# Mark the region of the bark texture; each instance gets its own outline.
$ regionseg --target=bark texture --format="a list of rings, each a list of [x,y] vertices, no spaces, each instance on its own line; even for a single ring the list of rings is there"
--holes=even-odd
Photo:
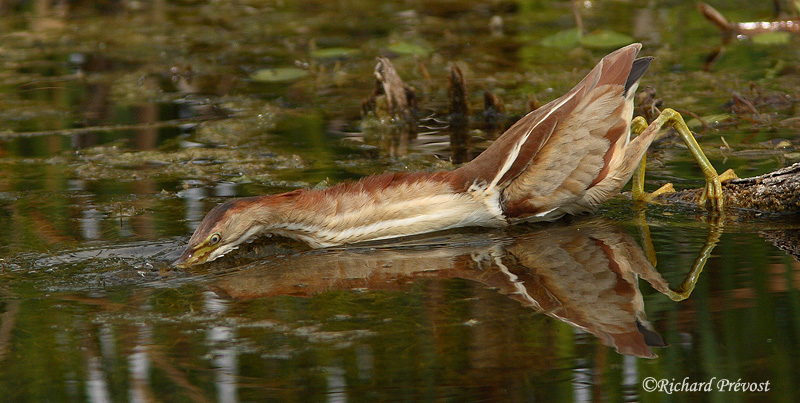
[[[725,207],[758,211],[756,212],[789,214],[800,213],[800,162],[764,175],[748,178],[734,179],[722,183]],[[657,200],[667,202],[674,202],[697,203],[703,189],[688,189],[660,196]]]

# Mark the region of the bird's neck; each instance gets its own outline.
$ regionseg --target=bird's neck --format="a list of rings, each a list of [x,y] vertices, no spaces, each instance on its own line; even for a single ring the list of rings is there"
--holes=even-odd
[[[438,230],[470,225],[499,226],[506,224],[498,205],[494,208],[479,195],[471,194],[452,172],[432,173],[392,173],[365,178],[357,182],[345,183],[323,190],[301,190],[277,195],[260,197],[243,212],[243,217],[261,227],[262,233],[270,233],[304,241],[315,247],[321,247],[423,233]]]

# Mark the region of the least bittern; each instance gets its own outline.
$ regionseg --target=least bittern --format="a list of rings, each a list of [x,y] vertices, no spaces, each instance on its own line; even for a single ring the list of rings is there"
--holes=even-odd
[[[475,159],[453,171],[429,173],[387,173],[319,190],[303,189],[281,194],[235,199],[217,206],[208,213],[190,239],[186,250],[175,265],[189,266],[214,260],[262,234],[275,234],[304,241],[314,248],[411,235],[468,226],[500,227],[523,221],[553,220],[565,215],[590,211],[618,193],[630,179],[656,134],[665,124],[674,127],[686,143],[705,173],[706,187],[700,204],[714,211],[722,211],[721,180],[678,113],[668,108],[648,126],[642,117],[632,121],[634,93],[652,58],[635,58],[642,45],[633,43],[604,57],[578,85],[561,97],[524,116]],[[653,197],[643,192],[643,165],[633,187],[634,199],[647,200]],[[639,135],[631,140],[631,130]],[[665,187],[656,192],[670,191]]]

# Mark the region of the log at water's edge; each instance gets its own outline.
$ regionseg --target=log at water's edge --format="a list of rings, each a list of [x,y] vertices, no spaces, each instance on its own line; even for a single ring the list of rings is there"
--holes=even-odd
[[[730,180],[722,183],[725,207],[752,210],[767,213],[778,213],[785,214],[800,213],[800,163],[796,163],[790,166],[760,176]],[[689,189],[662,195],[655,200],[668,203],[691,203],[696,204],[703,189]]]

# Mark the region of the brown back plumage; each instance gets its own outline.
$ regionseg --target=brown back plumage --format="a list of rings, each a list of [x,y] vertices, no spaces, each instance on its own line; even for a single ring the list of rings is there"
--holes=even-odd
[[[649,59],[641,59],[632,70],[636,56],[641,48],[641,44],[632,44],[607,55],[590,71],[584,79],[565,95],[528,114],[511,127],[485,151],[471,162],[458,169],[456,173],[470,184],[477,182],[491,183],[499,175],[503,175],[497,182],[497,188],[503,192],[503,202],[506,215],[512,218],[539,216],[546,219],[589,209],[603,200],[595,200],[612,192],[605,190],[588,195],[590,200],[585,200],[588,190],[603,183],[609,173],[609,166],[627,142],[632,111],[632,97],[626,96],[629,89],[637,83],[649,63]],[[507,156],[515,158],[505,173],[501,171],[508,165]]]

